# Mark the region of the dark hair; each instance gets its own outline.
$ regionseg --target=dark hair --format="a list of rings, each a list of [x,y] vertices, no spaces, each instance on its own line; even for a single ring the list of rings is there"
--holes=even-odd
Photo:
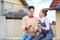
[[[46,17],[47,15],[48,9],[43,9],[41,10],[45,15]]]
[[[34,6],[29,6],[28,9],[29,11],[32,7],[32,9],[35,9]]]

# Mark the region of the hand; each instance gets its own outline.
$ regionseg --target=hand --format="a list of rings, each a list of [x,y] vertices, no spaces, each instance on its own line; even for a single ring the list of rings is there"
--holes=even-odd
[[[42,24],[39,24],[38,27],[39,28],[42,30],[44,28],[40,25]]]
[[[36,29],[36,32],[38,32],[38,29]]]
[[[30,26],[26,26],[25,29],[26,30],[31,29],[29,28],[33,26],[31,24]]]
[[[24,30],[28,30],[28,27],[25,27]]]
[[[41,25],[40,27],[41,31],[43,29]]]
[[[31,26],[32,28],[32,25],[31,24],[28,28],[29,30]]]
[[[45,30],[45,27],[40,26],[40,28],[41,30]]]

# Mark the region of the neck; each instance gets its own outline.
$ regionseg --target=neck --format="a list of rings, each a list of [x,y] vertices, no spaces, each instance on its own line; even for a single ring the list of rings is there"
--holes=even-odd
[[[28,16],[32,16],[34,15],[30,15]]]
[[[34,16],[33,15],[29,15],[29,18],[33,18]]]
[[[43,16],[41,17],[39,18],[41,18],[45,17]]]

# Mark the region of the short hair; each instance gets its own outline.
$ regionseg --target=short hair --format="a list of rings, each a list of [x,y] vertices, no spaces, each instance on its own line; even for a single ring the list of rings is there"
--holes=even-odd
[[[47,15],[48,9],[43,9],[41,10],[45,15],[46,17]]]
[[[34,10],[35,9],[34,6],[30,6],[29,5],[28,10],[33,9]]]

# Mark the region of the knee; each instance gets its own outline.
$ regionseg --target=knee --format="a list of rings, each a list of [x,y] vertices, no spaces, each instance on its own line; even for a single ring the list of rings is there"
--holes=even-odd
[[[45,38],[47,39],[44,40],[53,40],[51,39]]]
[[[25,40],[27,37],[27,35],[23,35],[22,38],[22,40]]]
[[[34,40],[41,40],[41,38],[39,37],[35,37]]]
[[[26,40],[32,40],[32,38],[31,37],[27,37]]]
[[[48,40],[52,40],[53,39],[53,35],[51,34],[47,34],[46,38],[44,39]]]
[[[21,40],[25,40],[25,38],[23,36]]]
[[[23,40],[25,40],[25,38],[20,39]]]
[[[45,40],[52,40],[54,38],[49,37],[51,38],[46,37]]]
[[[30,38],[26,38],[26,40],[30,40]]]

